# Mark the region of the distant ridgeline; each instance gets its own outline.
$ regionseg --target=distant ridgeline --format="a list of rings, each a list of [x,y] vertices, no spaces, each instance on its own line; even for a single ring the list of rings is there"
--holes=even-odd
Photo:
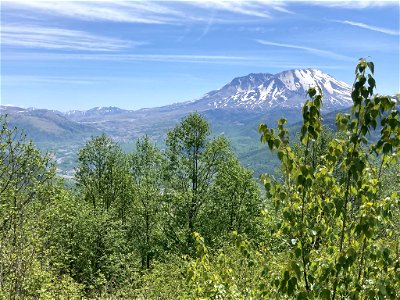
[[[254,170],[256,176],[266,171],[273,171],[278,162],[259,143],[258,125],[263,122],[274,126],[278,118],[286,117],[289,125],[294,125],[302,119],[298,113],[306,98],[306,93],[309,87],[320,86],[324,95],[322,110],[329,117],[331,112],[345,109],[351,105],[351,86],[315,69],[296,69],[282,72],[277,74],[259,73],[236,78],[218,90],[209,92],[199,99],[160,107],[135,110],[126,110],[115,107],[99,107],[84,111],[70,111],[65,113],[52,110],[29,108],[28,109],[10,106],[0,106],[1,114],[8,114],[8,124],[24,129],[28,136],[42,149],[54,152],[59,165],[60,174],[71,176],[76,160],[76,152],[90,137],[99,135],[103,132],[118,142],[126,149],[131,148],[137,138],[146,134],[160,146],[164,144],[166,132],[178,123],[182,117],[193,111],[198,111],[209,121],[215,135],[223,134],[229,139],[234,150],[243,164]]]

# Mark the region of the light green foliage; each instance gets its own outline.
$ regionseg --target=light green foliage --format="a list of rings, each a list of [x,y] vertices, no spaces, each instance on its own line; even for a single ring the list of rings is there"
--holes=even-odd
[[[337,138],[331,141],[326,154],[314,161],[315,142],[318,138],[322,127],[320,112],[322,95],[312,88],[307,92],[311,99],[306,101],[303,111],[304,124],[301,131],[301,140],[305,147],[305,157],[296,157],[289,144],[287,131],[284,127],[285,120],[278,121],[278,132],[260,124],[261,139],[273,151],[277,151],[285,174],[283,182],[274,182],[266,175],[264,182],[268,195],[282,212],[282,221],[276,230],[276,237],[288,241],[289,250],[288,258],[282,267],[282,275],[277,277],[274,282],[279,292],[298,298],[308,299],[316,297],[325,299],[386,297],[394,299],[399,296],[399,281],[400,271],[399,258],[395,253],[398,248],[398,241],[391,244],[381,231],[391,220],[392,214],[398,204],[398,197],[395,193],[386,198],[378,197],[381,181],[379,172],[370,161],[370,156],[374,153],[381,156],[381,169],[392,163],[396,156],[400,142],[400,131],[399,113],[395,108],[396,103],[387,96],[372,96],[375,83],[373,76],[373,64],[361,59],[356,69],[356,78],[352,92],[353,106],[351,115],[337,115],[338,130],[344,133],[343,138]],[[382,127],[380,139],[368,148],[367,133],[376,127],[380,118]],[[341,176],[332,176],[336,169],[341,170]]]
[[[383,169],[383,164],[382,167],[381,173],[382,183],[382,188],[379,190],[382,194],[382,196],[390,196],[392,193],[400,191],[400,158],[398,157],[397,156],[397,161],[393,164]]]
[[[234,232],[226,237],[225,244],[217,250],[207,247],[203,238],[198,233],[194,233],[195,257],[186,256],[180,257],[171,255],[168,260],[162,263],[155,263],[154,268],[149,272],[144,274],[142,278],[143,282],[142,286],[136,290],[126,294],[141,299],[262,299],[265,295],[260,294],[259,286],[264,286],[267,282],[263,277],[263,271],[268,258],[262,248],[255,251],[252,246],[241,236]]]
[[[295,156],[299,157],[303,157],[307,156],[307,158],[310,162],[313,167],[314,167],[323,163],[324,156],[328,151],[330,143],[336,138],[343,138],[339,134],[334,132],[330,129],[324,126],[318,136],[318,138],[313,141],[311,145],[312,149],[307,149],[305,144],[300,141],[300,135],[299,138],[299,142],[294,143],[292,147],[293,153],[294,151]],[[336,169],[335,175],[339,176],[338,171]]]
[[[234,231],[230,237],[231,242],[224,245],[220,250],[215,253],[210,253],[210,249],[206,246],[202,237],[197,233],[194,234],[196,242],[196,251],[198,258],[189,262],[188,271],[188,280],[191,293],[191,298],[196,299],[261,299],[261,295],[258,288],[263,281],[262,276],[263,266],[266,262],[265,257],[262,252],[253,250],[250,244]]]
[[[188,299],[192,298],[186,277],[186,272],[188,260],[187,258],[170,253],[168,257],[163,261],[155,261],[152,266],[152,269],[143,273],[140,279],[140,286],[135,289],[127,289],[125,298],[144,299]]]
[[[46,256],[46,237],[41,230],[49,207],[53,205],[53,197],[59,190],[54,171],[49,156],[42,156],[32,143],[27,141],[24,134],[17,130],[9,128],[4,116],[0,116],[0,123],[0,220],[0,298],[9,299],[27,299],[40,297],[44,299],[50,299],[57,295],[67,294],[76,299],[80,293],[80,287],[67,275],[57,276],[58,271],[49,265],[51,259]]]
[[[33,203],[40,192],[40,188],[54,177],[54,170],[51,165],[49,157],[42,157],[38,151],[31,142],[27,141],[25,136],[20,130],[7,128],[8,126],[4,116],[0,116],[0,158],[1,162],[0,167],[0,208],[1,228],[3,232],[11,230],[17,235],[18,226],[24,222],[26,210]]]

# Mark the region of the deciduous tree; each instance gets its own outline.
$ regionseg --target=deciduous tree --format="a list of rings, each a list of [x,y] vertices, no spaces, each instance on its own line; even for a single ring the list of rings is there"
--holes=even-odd
[[[166,153],[167,157],[167,161],[166,180],[167,184],[166,197],[169,207],[168,212],[172,222],[166,225],[170,238],[182,247],[188,250],[192,248],[193,244],[193,238],[192,233],[198,229],[198,221],[199,211],[207,200],[209,196],[210,189],[214,181],[214,178],[218,171],[218,166],[226,157],[228,149],[228,143],[225,138],[220,137],[210,140],[209,136],[210,132],[208,123],[204,118],[197,113],[192,113],[186,117],[172,130],[168,133],[166,141],[167,149]]]
[[[142,261],[142,267],[150,268],[150,261],[157,251],[157,247],[162,241],[161,229],[162,223],[161,215],[163,208],[163,172],[164,158],[161,152],[150,140],[148,136],[137,140],[135,153],[133,153],[131,160],[131,174],[134,185],[134,202],[132,206],[130,222],[131,224],[132,237],[140,253]]]

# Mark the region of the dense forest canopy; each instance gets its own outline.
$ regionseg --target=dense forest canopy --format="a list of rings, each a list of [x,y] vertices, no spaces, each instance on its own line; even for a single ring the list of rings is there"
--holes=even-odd
[[[110,138],[105,135],[94,137],[79,151],[74,186],[69,188],[57,175],[50,156],[41,154],[19,129],[8,128],[6,115],[0,117],[0,298],[9,299],[130,299],[315,299],[400,299],[400,217],[399,203],[400,183],[400,115],[396,101],[388,96],[375,95],[374,64],[361,59],[356,68],[356,77],[351,95],[353,106],[350,114],[336,115],[337,132],[324,129],[321,113],[323,95],[318,87],[310,88],[302,111],[303,123],[298,141],[290,141],[284,118],[279,121],[276,129],[260,124],[261,142],[276,154],[281,164],[278,177],[266,174],[261,177],[264,192],[250,170],[243,167],[223,136],[211,138],[209,124],[199,113],[191,113],[166,135],[166,150],[160,150],[147,135],[137,140],[134,151],[126,153]],[[368,141],[370,133],[379,129],[377,141]]]

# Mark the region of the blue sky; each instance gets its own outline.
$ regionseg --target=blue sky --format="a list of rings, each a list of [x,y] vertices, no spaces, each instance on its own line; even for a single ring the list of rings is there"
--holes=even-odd
[[[208,91],[219,88],[236,77],[258,72],[273,73],[295,68],[318,68],[340,80],[350,83],[354,80],[354,68],[358,58],[369,56],[375,63],[378,92],[392,94],[399,92],[399,1],[391,1],[214,1],[201,0],[197,1],[32,1],[1,1],[1,104],[8,104],[61,110],[88,109],[97,106],[116,106],[127,109],[159,106],[198,98]]]

